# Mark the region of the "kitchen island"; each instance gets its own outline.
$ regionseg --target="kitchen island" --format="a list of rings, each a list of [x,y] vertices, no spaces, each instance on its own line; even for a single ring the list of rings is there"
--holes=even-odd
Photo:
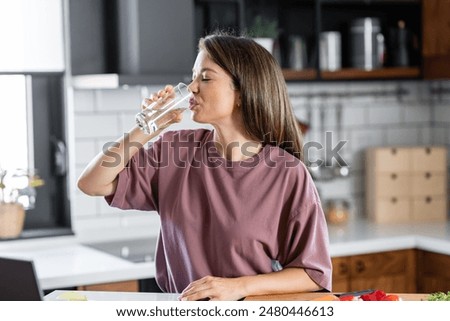
[[[155,265],[153,261],[134,263],[87,246],[80,244],[75,235],[59,237],[27,240],[7,241],[0,242],[0,256],[28,258],[34,260],[37,273],[43,289],[48,290],[102,283],[106,283],[151,278],[155,276]],[[450,256],[450,222],[395,224],[380,225],[364,220],[350,221],[344,225],[329,225],[330,245],[330,252],[332,257],[337,257],[409,249],[418,249]]]

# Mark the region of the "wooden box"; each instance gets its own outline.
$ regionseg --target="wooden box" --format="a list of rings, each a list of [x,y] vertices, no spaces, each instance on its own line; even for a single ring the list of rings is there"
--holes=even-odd
[[[383,223],[413,221],[434,221],[447,219],[447,151],[445,147],[429,146],[422,147],[405,147],[371,148],[366,151],[366,210],[369,217],[376,222]]]

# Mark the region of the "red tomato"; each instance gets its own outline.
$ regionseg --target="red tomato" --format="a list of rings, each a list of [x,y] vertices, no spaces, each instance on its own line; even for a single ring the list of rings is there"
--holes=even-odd
[[[355,298],[354,297],[353,295],[345,295],[347,296],[340,297],[339,300],[342,301],[351,301]]]
[[[381,290],[377,290],[373,292],[368,294],[361,295],[361,299],[364,301],[381,301],[386,295],[387,294],[383,291]]]

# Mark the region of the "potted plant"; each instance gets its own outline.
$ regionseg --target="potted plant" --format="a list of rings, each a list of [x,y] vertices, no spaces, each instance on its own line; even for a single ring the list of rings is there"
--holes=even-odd
[[[255,18],[249,30],[249,35],[257,42],[271,53],[274,54],[274,47],[275,41],[278,36],[279,31],[278,28],[278,24],[277,20],[267,18],[261,15],[255,16]]]
[[[9,177],[7,177],[8,172],[0,167],[0,238],[14,238],[19,236],[23,229],[25,218],[25,210],[34,208],[36,195],[35,188],[44,185],[44,181],[32,171],[24,170],[17,170]]]

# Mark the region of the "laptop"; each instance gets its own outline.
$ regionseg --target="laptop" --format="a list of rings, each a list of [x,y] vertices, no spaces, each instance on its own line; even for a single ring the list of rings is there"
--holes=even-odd
[[[43,301],[43,293],[40,287],[33,261],[24,259],[10,258],[0,257],[0,301]]]

